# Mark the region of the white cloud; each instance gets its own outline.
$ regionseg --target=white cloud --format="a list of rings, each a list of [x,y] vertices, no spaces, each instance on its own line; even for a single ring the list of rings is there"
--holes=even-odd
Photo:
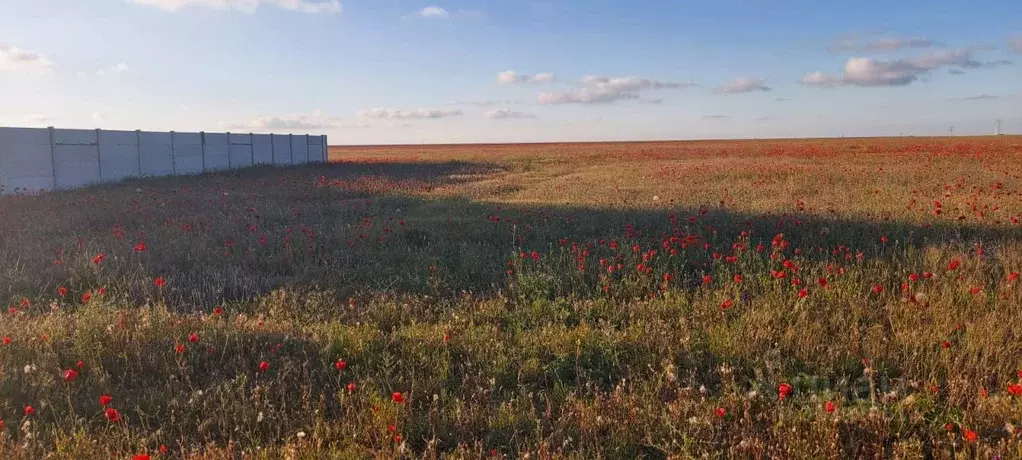
[[[54,120],[52,117],[46,115],[38,114],[29,114],[21,117],[21,122],[25,125],[31,127],[36,127],[41,126],[43,127],[50,126]]]
[[[254,13],[261,5],[271,5],[286,10],[309,13],[340,13],[342,8],[340,0],[127,0],[128,2],[140,5],[155,7],[167,11],[176,11],[185,7],[197,6],[223,10],[236,10],[248,13]]]
[[[96,76],[104,76],[108,74],[113,74],[126,72],[130,69],[127,64],[122,62],[114,65],[109,68],[96,71]]]
[[[725,115],[720,115],[716,114],[714,115],[706,115],[702,117],[705,120],[726,120],[731,118],[731,116]]]
[[[902,86],[910,84],[931,71],[942,68],[961,69],[991,67],[1012,64],[1003,60],[982,62],[975,58],[975,53],[989,50],[988,47],[978,45],[954,50],[944,50],[913,58],[890,60],[879,60],[861,57],[850,58],[846,63],[843,74],[835,76],[827,75],[820,72],[809,73],[801,80],[802,84],[813,86],[831,87],[844,85],[869,87],[876,86]]]
[[[368,118],[398,120],[403,119],[436,119],[460,116],[464,113],[460,110],[447,108],[443,109],[426,109],[422,108],[409,110],[386,108],[376,108],[358,112],[358,117]]]
[[[686,88],[695,85],[691,83],[682,83],[656,80],[632,76],[612,78],[588,75],[583,78],[577,83],[582,87],[576,90],[567,92],[545,92],[538,95],[537,101],[542,104],[602,104],[611,103],[621,100],[639,100],[641,92],[654,90]]]
[[[744,78],[740,78],[715,88],[714,92],[720,94],[747,93],[749,92],[762,91],[766,92],[771,91],[771,88],[765,85],[765,79],[761,78],[756,78],[746,77]]]
[[[533,75],[520,74],[514,71],[508,71],[500,72],[497,76],[497,82],[504,85],[509,85],[531,83],[552,83],[557,81],[557,77],[551,73],[540,73]]]
[[[479,107],[488,107],[498,105],[506,105],[519,104],[521,101],[505,100],[478,100],[474,101],[457,101],[450,105],[469,105]]]
[[[92,113],[91,118],[94,122],[100,123],[104,122],[106,118],[105,115],[99,112],[96,112]]]
[[[861,34],[854,34],[837,39],[828,46],[828,50],[835,53],[846,52],[858,52],[865,53],[890,52],[905,49],[915,49],[935,47],[940,46],[940,43],[925,37],[907,37],[903,38],[885,37],[875,37],[871,38],[865,37]]]
[[[1013,50],[1018,53],[1022,53],[1022,36],[1016,36],[1018,37],[1013,37],[1008,40],[1009,47]]]
[[[419,16],[426,18],[431,18],[446,19],[451,17],[451,14],[445,9],[435,5],[433,6],[428,6],[424,8],[419,12]]]
[[[979,95],[967,97],[962,98],[961,100],[966,101],[989,100],[997,99],[999,97],[995,95],[985,94],[979,94]]]
[[[24,72],[45,71],[53,67],[54,63],[39,53],[23,50],[10,45],[0,44],[0,72],[6,71],[15,72]]]
[[[506,109],[494,109],[496,110],[491,110],[484,113],[484,117],[491,119],[517,119],[534,118],[534,114],[513,111]]]
[[[255,118],[246,123],[226,125],[225,127],[229,129],[238,129],[258,131],[269,131],[278,130],[282,131],[293,130],[306,130],[325,129],[339,127],[336,123],[320,120],[315,120],[311,117],[307,115],[288,115],[286,116],[267,116]]]

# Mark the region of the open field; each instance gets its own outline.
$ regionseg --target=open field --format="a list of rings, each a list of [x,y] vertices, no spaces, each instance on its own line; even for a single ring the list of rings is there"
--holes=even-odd
[[[0,197],[0,297],[11,309],[0,317],[0,458],[128,458],[145,452],[153,458],[572,458],[1021,458],[1022,445],[1022,137],[993,137],[330,148],[331,164],[124,183],[39,196]]]

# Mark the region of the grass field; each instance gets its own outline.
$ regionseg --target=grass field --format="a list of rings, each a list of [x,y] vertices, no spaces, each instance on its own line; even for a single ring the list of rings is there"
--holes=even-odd
[[[0,296],[11,308],[0,319],[0,458],[26,458],[304,458],[1021,458],[1022,447],[1022,137],[993,137],[331,148],[329,165],[138,181],[38,196],[0,198]]]

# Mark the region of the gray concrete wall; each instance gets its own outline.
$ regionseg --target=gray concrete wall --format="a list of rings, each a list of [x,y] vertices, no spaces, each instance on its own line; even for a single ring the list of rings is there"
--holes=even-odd
[[[194,133],[17,128],[0,128],[0,194],[31,193],[78,187],[96,183],[116,181],[134,177],[152,177],[194,174],[267,164],[285,165],[326,162],[327,136],[221,133]]]

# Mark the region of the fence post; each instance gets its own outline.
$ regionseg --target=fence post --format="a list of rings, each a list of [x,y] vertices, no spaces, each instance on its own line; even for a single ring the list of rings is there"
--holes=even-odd
[[[275,153],[275,145],[274,134],[272,133],[270,134],[271,152],[271,164],[275,166],[276,166]]]
[[[323,156],[321,160],[324,164],[329,162],[329,155],[328,146],[327,135],[322,135],[323,151]]]
[[[290,154],[290,165],[294,165],[294,153],[293,134],[288,134],[288,138]]]
[[[249,142],[250,158],[251,158],[250,162],[250,166],[255,166],[254,153],[254,133],[249,132],[249,138],[250,136]]]
[[[226,136],[228,141],[227,144],[228,169],[232,169],[231,147],[232,145],[231,139],[230,137],[231,133],[227,131]]]
[[[171,142],[170,145],[171,149],[172,165],[172,175],[177,175],[176,170],[176,150],[175,143],[174,139],[175,131],[170,131]]]
[[[142,164],[141,141],[141,130],[136,130],[136,139],[137,153],[138,169],[139,177],[143,176],[142,175]]]
[[[206,162],[205,135],[204,131],[200,131],[200,147],[203,166],[202,171],[205,172],[207,171]]]
[[[50,149],[51,159],[51,176],[53,179],[53,190],[57,189],[56,169],[55,152],[55,128],[51,126],[48,128]]]
[[[103,182],[104,180],[103,176],[102,161],[100,139],[100,134],[101,130],[97,128],[95,131],[96,137],[97,157],[99,168],[100,181]]]

